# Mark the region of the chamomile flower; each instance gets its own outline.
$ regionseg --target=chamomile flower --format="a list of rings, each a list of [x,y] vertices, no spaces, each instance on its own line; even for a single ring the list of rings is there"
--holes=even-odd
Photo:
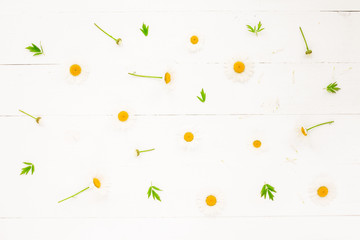
[[[248,80],[252,77],[254,69],[254,65],[248,58],[244,57],[239,57],[237,58],[233,58],[225,64],[225,71],[228,78],[233,80],[237,82],[244,82]]]
[[[173,78],[173,72],[171,71],[164,71],[164,73],[163,75],[155,76],[149,75],[137,74],[136,72],[130,73],[127,74],[134,76],[135,77],[149,78],[156,79],[162,79],[165,84],[167,85],[172,84]]]
[[[89,73],[88,69],[88,65],[84,62],[86,61],[69,61],[68,63],[64,64],[63,69],[63,74],[65,75],[66,81],[70,84],[79,84],[84,82],[88,77]]]
[[[320,205],[326,205],[330,203],[336,196],[337,194],[336,187],[332,180],[326,177],[319,177],[313,181],[309,188],[309,195],[311,199],[315,204]]]
[[[66,198],[59,201],[57,202],[60,203],[71,198],[73,198],[82,193],[86,191],[93,191],[100,195],[101,196],[103,196],[107,194],[109,190],[109,184],[103,176],[103,175],[96,174],[92,174],[90,178],[89,176],[89,182],[87,186],[83,189],[76,193]]]
[[[220,192],[216,191],[207,191],[200,194],[197,200],[197,204],[200,210],[204,215],[209,216],[215,216],[220,214],[223,209],[224,205],[224,200],[223,196]]]
[[[184,127],[178,135],[179,140],[181,143],[181,144],[185,150],[191,150],[195,148],[198,144],[199,140],[199,133],[200,132],[196,131],[195,127]]]
[[[252,144],[254,148],[260,148],[262,144],[260,140],[254,140]]]
[[[204,44],[204,38],[201,34],[197,33],[192,33],[188,35],[186,40],[187,42],[188,48],[190,52],[197,52],[201,50]]]
[[[131,128],[132,125],[134,124],[135,120],[133,112],[130,108],[125,108],[127,109],[117,109],[117,111],[114,111],[114,115],[112,120],[113,124],[116,129],[125,130]]]
[[[308,128],[305,127],[301,127],[301,133],[305,136],[306,136],[308,135],[308,131],[312,129],[323,125],[330,124],[334,123],[334,121],[328,121],[330,122],[326,122],[318,124]]]

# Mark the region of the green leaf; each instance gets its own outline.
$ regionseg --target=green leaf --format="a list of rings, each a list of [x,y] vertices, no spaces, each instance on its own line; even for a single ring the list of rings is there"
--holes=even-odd
[[[150,195],[151,197],[152,186],[151,186],[148,191],[147,194],[149,199]]]
[[[151,187],[154,189],[159,191],[163,191],[162,190],[154,186]]]
[[[156,193],[153,189],[152,191],[152,195],[154,200],[155,200],[155,195]]]
[[[153,192],[153,196],[155,197],[154,200],[155,198],[159,201],[161,201],[161,200],[158,194],[154,191]]]
[[[19,175],[23,175],[23,174],[27,175],[31,168],[31,166],[29,166],[24,168],[23,167],[21,174]]]
[[[275,191],[276,192],[273,186],[272,186],[268,184],[266,184],[267,188],[272,191]]]
[[[146,26],[143,22],[142,28],[140,29],[146,37],[147,35],[148,37],[148,32],[149,26]]]
[[[203,89],[202,89],[200,93],[201,93],[201,99],[198,95],[197,97],[201,102],[205,102],[206,98],[206,94]]]
[[[259,31],[260,33],[263,29],[264,31],[264,28],[262,28],[262,24],[260,20],[257,26],[256,25],[253,27],[249,26],[251,25],[245,25],[247,26],[249,30],[248,31],[255,33],[257,36]]]
[[[261,190],[261,197],[263,197],[265,195],[266,191],[266,186],[265,184]]]
[[[269,190],[268,195],[269,193],[269,198],[273,201],[274,196]]]
[[[41,51],[36,45],[32,43],[32,45],[35,51],[37,52],[41,52]]]
[[[36,46],[36,45],[32,43],[32,46],[29,46],[24,49],[26,49],[33,53],[36,53],[32,56],[35,56],[43,54],[43,49],[41,45],[41,44],[40,42],[41,51],[40,48]]]
[[[337,82],[333,82],[335,83],[330,83],[326,88],[327,91],[331,93],[335,93],[341,89],[342,88],[336,87],[338,86]]]
[[[34,165],[31,163],[27,162],[23,162],[24,164],[29,165]]]
[[[245,25],[248,27],[248,31],[252,32],[256,32],[254,31],[256,30],[249,25]]]

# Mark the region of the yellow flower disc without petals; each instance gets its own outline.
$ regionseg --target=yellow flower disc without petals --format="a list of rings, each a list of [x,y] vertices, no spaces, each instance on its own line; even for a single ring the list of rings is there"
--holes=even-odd
[[[73,64],[70,68],[70,73],[72,76],[76,76],[80,75],[81,71],[81,67],[77,64]]]
[[[208,206],[215,206],[217,202],[217,200],[215,196],[211,195],[210,195],[208,196],[207,196],[205,201]]]

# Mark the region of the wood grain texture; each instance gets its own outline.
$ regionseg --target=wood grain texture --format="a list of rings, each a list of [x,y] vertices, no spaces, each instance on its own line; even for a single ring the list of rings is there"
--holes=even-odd
[[[72,1],[66,0],[56,2],[37,0],[1,2],[0,7],[1,50],[0,59],[0,130],[2,195],[0,199],[0,240],[21,239],[215,239],[358,239],[357,227],[360,220],[360,209],[358,188],[360,165],[358,139],[360,132],[360,99],[358,94],[360,69],[360,27],[360,2],[355,0],[304,1],[266,0],[183,1],[145,0]],[[246,83],[237,83],[227,78],[224,65],[235,56],[248,56],[254,65],[254,76]],[[313,203],[309,189],[318,176],[325,176],[335,182],[336,198],[325,207]],[[223,209],[219,216],[211,218],[202,215],[197,202],[204,192],[217,191],[223,198]],[[93,174],[100,174],[107,180],[109,192],[104,197],[90,190],[61,204],[56,202],[88,186]],[[135,71],[140,74],[161,75],[170,70],[173,74],[173,85],[167,86],[161,80],[136,78],[127,74]],[[188,37],[195,32],[205,40],[201,51],[194,54],[188,51]],[[259,197],[263,182],[271,183],[277,190],[274,202]],[[84,81],[74,82],[67,72],[72,63],[79,63],[83,68]],[[161,203],[147,199],[146,192],[151,183],[163,189]],[[24,47],[41,42],[46,56],[33,57]],[[245,25],[261,21],[266,29],[257,37],[247,31]],[[35,163],[36,170],[33,176],[19,176],[24,161]],[[120,48],[94,26],[94,21],[115,37],[124,39]],[[315,129],[305,138],[299,129],[332,120],[336,122]],[[313,54],[307,57],[298,26],[302,26]],[[195,142],[190,146],[184,145],[183,134],[191,130],[195,135]],[[336,80],[341,88],[337,94],[328,94],[324,88]],[[129,121],[124,124],[117,121],[117,113],[123,109],[130,113]],[[41,124],[20,113],[19,108],[42,118]],[[143,22],[150,26],[149,36],[145,38],[139,29]],[[136,158],[134,152],[136,148],[156,150]],[[203,87],[208,96],[203,104],[197,99]],[[255,139],[261,140],[263,146],[258,150],[251,146]]]

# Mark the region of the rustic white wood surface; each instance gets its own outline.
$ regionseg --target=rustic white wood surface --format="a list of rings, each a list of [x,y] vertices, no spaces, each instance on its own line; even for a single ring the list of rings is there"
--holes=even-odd
[[[253,239],[359,239],[360,210],[359,193],[360,151],[359,145],[360,127],[360,27],[360,2],[356,0],[300,1],[279,0],[167,1],[163,0],[89,1],[64,0],[55,2],[43,0],[28,1],[22,0],[0,2],[1,53],[0,58],[0,136],[1,156],[0,239]],[[254,76],[247,83],[235,83],[225,77],[224,64],[230,57],[247,54],[255,64]],[[318,175],[329,175],[337,185],[337,197],[327,206],[316,206],[309,197],[308,188]],[[207,218],[198,210],[197,196],[206,189],[216,189],[222,193],[225,201],[222,213],[218,217]],[[103,199],[88,191],[60,205],[57,201],[85,187],[93,171],[102,173],[110,179],[110,193]],[[130,77],[127,72],[161,75],[169,68],[175,72],[174,84],[170,87],[157,80]],[[67,78],[68,65],[75,62],[81,63],[88,77],[81,83],[72,84]],[[198,31],[206,40],[200,53],[189,53],[187,46],[188,35]],[[259,198],[259,191],[265,181],[275,186],[278,192],[273,202]],[[330,120],[336,121],[333,125],[319,128],[306,138],[299,133],[299,128]],[[146,199],[147,188],[151,182],[163,189],[161,203]],[[46,56],[33,57],[23,48],[40,40]],[[119,47],[94,27],[94,21],[115,36],[123,38],[123,46]],[[184,131],[195,132],[196,141],[193,148],[185,149],[181,139]],[[18,176],[24,161],[34,162],[37,172],[31,176]],[[266,29],[257,37],[246,31],[245,24],[255,25],[260,19]],[[31,119],[18,113],[18,108],[44,118],[40,127]],[[128,110],[131,118],[124,128],[116,118],[120,110]],[[313,54],[307,57],[298,26],[302,26]],[[323,88],[336,80],[342,89],[336,94],[330,95]],[[133,157],[135,148],[153,148],[157,150],[138,158]],[[202,87],[207,92],[207,101],[203,104],[196,99]],[[150,25],[149,36],[145,38],[139,30],[143,22]],[[253,139],[260,139],[264,145],[258,151],[251,146]]]

